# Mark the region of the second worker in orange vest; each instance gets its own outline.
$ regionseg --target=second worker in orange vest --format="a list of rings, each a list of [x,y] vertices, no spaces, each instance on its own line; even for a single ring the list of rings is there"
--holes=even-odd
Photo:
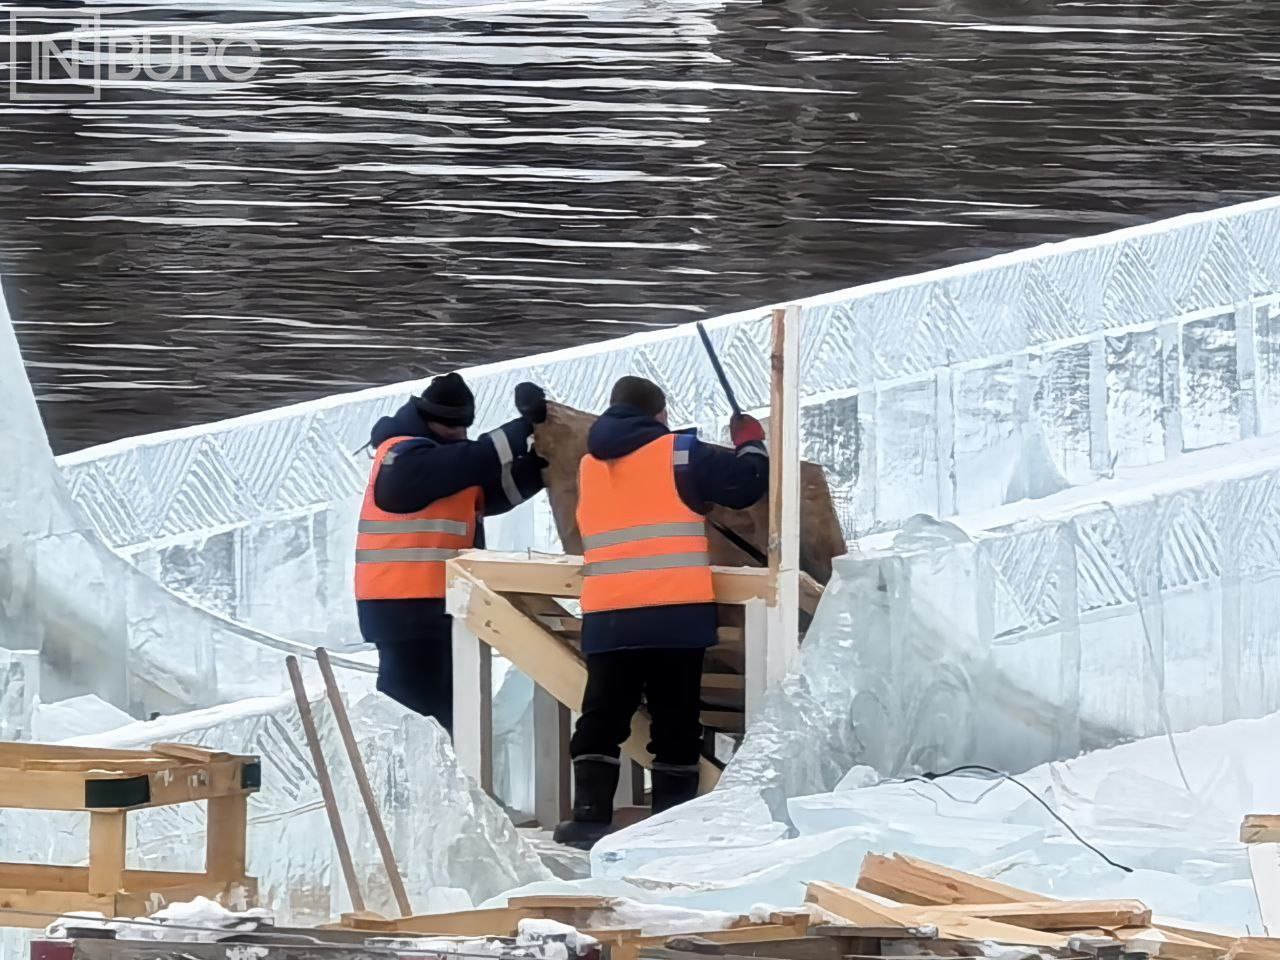
[[[466,435],[474,419],[474,397],[460,375],[453,373],[433,379],[425,391],[374,425],[370,442],[375,452],[360,517],[356,546],[355,589],[360,629],[366,641],[377,645],[379,656],[378,690],[416,712],[433,717],[448,731],[452,723],[452,621],[445,611],[445,561],[461,550],[484,546],[482,518],[510,510],[542,490],[541,468],[546,462],[529,448],[534,426],[547,417],[544,392],[532,383],[519,384],[515,391],[516,418],[472,441]]]
[[[702,740],[700,692],[704,651],[716,643],[718,629],[704,514],[712,503],[738,509],[748,508],[767,493],[768,463],[760,423],[743,415],[730,423],[735,452],[700,444],[692,433],[672,433],[667,426],[665,395],[652,381],[624,376],[614,385],[609,407],[588,432],[588,453],[580,467],[577,519],[584,550],[582,651],[586,655],[588,675],[582,711],[571,742],[575,787],[573,818],[556,828],[556,840],[587,849],[609,831],[620,770],[620,747],[631,732],[631,719],[643,700],[651,717],[652,795],[655,813],[696,796]]]

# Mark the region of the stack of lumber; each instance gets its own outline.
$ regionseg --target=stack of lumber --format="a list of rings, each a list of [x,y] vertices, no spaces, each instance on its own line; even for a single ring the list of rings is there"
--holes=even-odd
[[[710,955],[732,960],[752,957],[785,960],[841,960],[908,953],[936,958],[990,954],[992,944],[1031,956],[1120,958],[1139,954],[1182,960],[1280,960],[1280,939],[1238,938],[1154,921],[1150,907],[1136,900],[1064,900],[1051,898],[914,858],[870,855],[865,859],[855,888],[824,882],[809,883],[804,910],[775,912],[766,919],[742,916],[726,928],[676,934],[655,929],[620,929],[608,923],[614,900],[576,896],[539,896],[515,898],[502,908],[390,920],[352,915],[343,918],[344,929],[384,935],[513,937],[523,919],[557,919],[599,940],[606,960],[693,960]]]
[[[856,890],[819,882],[809,886],[807,901],[856,928],[866,926],[892,930],[933,928],[936,940],[962,942],[983,941],[1034,948],[1038,952],[1064,956],[1138,953],[1181,960],[1280,960],[1280,939],[1241,938],[1155,921],[1148,906],[1133,900],[1059,900],[910,857],[869,854],[863,862]]]

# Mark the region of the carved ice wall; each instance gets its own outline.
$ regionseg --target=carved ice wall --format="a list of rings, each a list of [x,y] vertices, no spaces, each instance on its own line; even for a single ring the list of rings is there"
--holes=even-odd
[[[1280,203],[1276,198],[806,299],[801,358],[803,453],[826,466],[847,538],[895,527],[916,512],[943,517],[982,510],[1106,477],[1117,468],[1161,462],[1187,451],[1276,431],[1280,417]],[[303,641],[340,644],[357,640],[349,586],[355,515],[368,464],[360,449],[372,423],[423,384],[413,381],[180,431],[130,439],[61,458],[71,492],[106,540],[162,583],[232,618]],[[510,416],[510,389],[523,378],[539,381],[560,401],[591,410],[603,407],[611,381],[625,372],[651,376],[669,392],[674,420],[718,434],[729,412],[691,326],[471,370],[481,429]],[[759,410],[767,404],[767,312],[761,309],[707,322],[744,405]],[[550,516],[542,504],[504,519],[490,540],[496,548],[556,548]],[[296,603],[278,603],[284,584]]]

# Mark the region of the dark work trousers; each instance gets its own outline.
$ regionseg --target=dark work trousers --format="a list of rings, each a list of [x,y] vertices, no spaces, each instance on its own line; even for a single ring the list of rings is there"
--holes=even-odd
[[[453,714],[452,665],[452,641],[446,630],[443,637],[422,637],[412,640],[377,644],[379,659],[377,689],[416,713],[436,719],[445,730],[451,734]]]
[[[588,676],[581,714],[569,747],[574,758],[586,755],[620,756],[620,747],[630,734],[631,720],[644,698],[651,720],[651,740],[648,747],[656,762],[681,766],[698,763],[701,751],[700,699],[704,649],[629,649],[587,655]]]

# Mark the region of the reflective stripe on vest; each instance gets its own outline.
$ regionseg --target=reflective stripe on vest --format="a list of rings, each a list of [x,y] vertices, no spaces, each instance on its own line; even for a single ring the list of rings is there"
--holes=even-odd
[[[584,549],[582,608],[586,612],[714,601],[707,532],[703,518],[686,504],[677,491],[676,468],[688,461],[688,450],[679,448],[674,434],[665,435],[620,459],[603,461],[587,455],[580,466],[577,519]]]
[[[406,514],[389,513],[378,508],[374,499],[374,490],[381,469],[393,463],[392,447],[411,437],[393,437],[378,447],[366,489],[358,526],[355,556],[355,594],[357,600],[408,599],[439,599],[445,596],[445,561],[474,546],[478,514],[483,506],[480,487],[473,487],[434,502],[422,510]]]

